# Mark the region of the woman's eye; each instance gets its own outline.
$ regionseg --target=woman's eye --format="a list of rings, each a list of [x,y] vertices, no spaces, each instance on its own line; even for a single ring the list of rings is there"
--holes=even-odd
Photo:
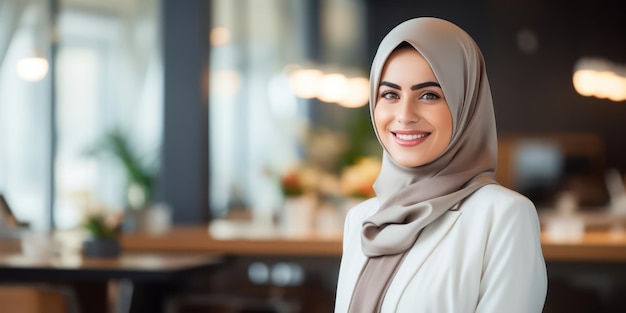
[[[383,98],[389,100],[393,99],[397,99],[398,97],[396,93],[387,91],[388,92],[382,92],[381,94],[381,98]]]
[[[424,93],[420,98],[420,99],[429,100],[435,100],[440,98],[440,96],[436,94],[431,92],[426,92],[428,93]]]

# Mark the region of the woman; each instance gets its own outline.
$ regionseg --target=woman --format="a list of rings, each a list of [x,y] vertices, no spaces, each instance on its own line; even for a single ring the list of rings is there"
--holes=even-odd
[[[370,77],[370,109],[375,132],[384,150],[381,172],[374,185],[376,196],[351,209],[345,223],[342,259],[337,289],[335,312],[455,312],[542,312],[547,286],[546,270],[539,238],[540,230],[536,210],[532,202],[520,194],[499,185],[495,180],[497,149],[496,127],[491,94],[482,53],[470,36],[457,26],[447,21],[429,17],[411,19],[395,27],[381,42],[373,62]]]

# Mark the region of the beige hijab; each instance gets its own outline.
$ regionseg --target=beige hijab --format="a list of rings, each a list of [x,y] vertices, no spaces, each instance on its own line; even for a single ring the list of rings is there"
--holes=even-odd
[[[370,110],[373,124],[374,109],[382,70],[389,55],[403,42],[409,43],[427,60],[439,82],[451,111],[453,122],[453,130],[450,144],[440,156],[429,164],[409,169],[399,165],[384,150],[381,172],[373,186],[381,206],[376,213],[364,221],[362,231],[362,250],[368,259],[361,272],[352,297],[349,312],[379,312],[388,285],[407,251],[414,245],[419,235],[424,228],[447,211],[456,209],[462,200],[484,185],[494,183],[497,158],[497,135],[491,94],[482,53],[472,38],[464,31],[452,23],[438,18],[422,17],[403,22],[390,31],[380,44],[372,65],[370,76]]]

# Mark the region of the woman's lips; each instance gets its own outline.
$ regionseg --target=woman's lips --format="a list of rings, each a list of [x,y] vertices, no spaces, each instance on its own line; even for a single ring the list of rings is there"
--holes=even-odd
[[[404,147],[408,147],[415,146],[421,143],[431,134],[426,132],[421,132],[409,131],[411,132],[403,131],[394,131],[392,133],[394,137],[395,142],[399,145]]]

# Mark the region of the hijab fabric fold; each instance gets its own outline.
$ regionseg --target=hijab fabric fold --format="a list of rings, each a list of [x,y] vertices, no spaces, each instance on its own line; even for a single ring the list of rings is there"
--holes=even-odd
[[[457,208],[463,200],[484,185],[495,183],[495,171],[497,159],[497,135],[491,94],[482,53],[474,41],[467,33],[451,22],[433,17],[420,17],[403,22],[390,31],[381,42],[373,61],[370,76],[370,113],[374,125],[374,112],[382,70],[389,55],[403,42],[408,43],[420,53],[430,65],[441,86],[452,115],[453,127],[451,142],[441,155],[430,163],[414,168],[403,167],[395,162],[385,149],[383,154],[381,171],[373,187],[381,206],[376,213],[364,221],[361,235],[362,251],[368,257],[355,286],[348,311],[352,313],[379,312],[387,289],[408,250],[413,246],[423,229],[446,212]],[[376,133],[380,143],[380,135]]]

